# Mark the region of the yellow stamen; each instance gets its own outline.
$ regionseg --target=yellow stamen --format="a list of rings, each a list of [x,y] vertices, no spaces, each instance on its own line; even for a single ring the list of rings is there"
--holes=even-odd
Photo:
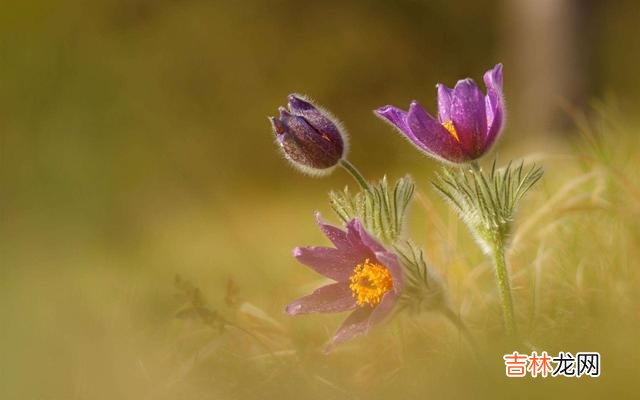
[[[356,265],[350,279],[351,284],[349,286],[356,301],[359,306],[364,306],[366,303],[373,307],[380,303],[384,294],[391,290],[393,286],[393,281],[390,273],[388,269],[382,265],[376,263],[372,263],[367,258],[364,263]]]
[[[450,120],[443,122],[442,125],[455,139],[456,141],[460,142],[460,140],[454,125],[452,121]]]

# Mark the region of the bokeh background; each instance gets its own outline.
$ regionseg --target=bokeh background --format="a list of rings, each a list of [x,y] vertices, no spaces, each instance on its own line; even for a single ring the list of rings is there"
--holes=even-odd
[[[541,0],[260,1],[172,0],[4,1],[0,6],[0,399],[171,399],[350,398],[481,397],[554,395],[629,398],[638,393],[640,320],[638,271],[640,206],[638,137],[640,94],[640,5],[637,1]],[[485,368],[478,369],[467,347],[447,321],[428,313],[399,319],[327,356],[319,352],[342,316],[285,317],[284,304],[319,284],[319,278],[289,257],[293,246],[326,243],[313,223],[314,209],[334,221],[325,193],[352,184],[342,170],[323,180],[298,175],[277,153],[267,119],[292,91],[307,94],[339,116],[352,135],[350,159],[371,179],[411,173],[421,189],[412,214],[411,232],[450,287],[452,303],[482,344]],[[428,186],[438,165],[420,154],[370,112],[383,104],[407,105],[414,98],[434,110],[436,81],[451,85],[467,75],[479,81],[484,70],[503,61],[509,125],[495,152],[500,163],[524,157],[545,165],[546,177],[522,210],[510,257],[519,322],[536,348],[551,351],[599,351],[603,354],[602,378],[507,381],[503,375],[500,318],[491,269],[463,227]],[[208,319],[181,312],[185,305],[203,302]]]

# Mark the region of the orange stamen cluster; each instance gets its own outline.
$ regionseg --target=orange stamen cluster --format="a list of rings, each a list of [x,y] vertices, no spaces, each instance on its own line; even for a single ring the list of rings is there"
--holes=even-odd
[[[385,266],[371,262],[367,258],[364,263],[356,265],[353,273],[350,277],[350,284],[349,286],[358,305],[363,306],[367,304],[373,307],[379,304],[385,294],[393,288],[393,281],[389,271]]]

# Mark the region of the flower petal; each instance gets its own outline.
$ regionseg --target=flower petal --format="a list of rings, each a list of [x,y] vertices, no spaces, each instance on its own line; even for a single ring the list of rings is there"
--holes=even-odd
[[[347,238],[346,232],[338,228],[328,224],[322,219],[320,213],[316,211],[316,220],[319,227],[323,234],[335,245],[337,249],[345,250],[349,248],[349,242]]]
[[[337,123],[332,115],[327,111],[317,107],[302,96],[295,94],[288,95],[288,107],[292,114],[303,117],[309,125],[319,132],[324,141],[331,143],[334,147],[338,148],[342,154],[344,146],[343,138]]]
[[[503,66],[500,62],[491,69],[485,72],[483,79],[489,93],[494,90],[497,94],[502,94],[503,78]]]
[[[309,167],[322,169],[334,166],[343,155],[343,145],[341,137],[333,134],[329,135],[313,126],[308,119],[299,115],[292,114],[280,107],[279,123],[275,127],[282,130],[285,133],[278,135],[278,141],[284,149],[286,155],[292,160]]]
[[[370,329],[374,326],[384,321],[392,312],[395,306],[398,296],[399,295],[393,292],[389,292],[384,295],[382,300],[378,306],[376,306],[369,320],[368,329]]]
[[[367,332],[369,325],[369,320],[375,308],[370,307],[359,307],[351,313],[343,323],[331,340],[325,351],[328,352],[336,345]]]
[[[374,251],[372,251],[370,247],[363,243],[362,237],[360,232],[362,228],[360,223],[357,219],[353,219],[346,224],[347,229],[346,233],[350,248],[350,253],[358,260],[358,264],[363,262],[367,259],[374,259],[375,257]]]
[[[348,229],[356,231],[359,237],[360,242],[364,245],[369,249],[371,253],[386,251],[386,249],[374,238],[368,233],[360,221],[356,219],[352,219],[347,225]]]
[[[430,115],[423,108],[417,101],[412,101],[407,117],[407,123],[411,131],[411,136],[408,138],[421,149],[431,155],[436,157],[455,162],[459,161],[464,159],[464,155],[460,146],[456,139],[438,122]]]
[[[287,97],[288,101],[288,107],[291,112],[299,115],[306,111],[312,111],[317,109],[313,104],[305,100],[303,96],[296,94],[291,94]]]
[[[440,83],[436,85],[437,91],[438,111],[438,115],[440,123],[451,121],[451,98],[453,90],[448,88],[444,85]]]
[[[376,259],[390,271],[393,281],[393,287],[395,292],[398,293],[403,289],[404,285],[404,276],[402,268],[400,264],[396,255],[392,253],[385,251],[375,253]]]
[[[487,100],[486,105],[488,118],[491,114],[491,123],[488,130],[483,147],[485,152],[489,150],[494,143],[498,137],[501,131],[504,124],[504,108],[502,104],[502,99],[499,100],[495,107],[491,105],[491,101],[487,95]]]
[[[503,81],[502,64],[497,64],[494,68],[486,72],[483,78],[488,91],[485,100],[488,128],[484,146],[486,150],[492,145],[502,129],[504,121],[504,104],[502,86]]]
[[[355,266],[363,261],[357,256],[341,250],[327,247],[310,246],[308,247],[298,247],[294,249],[293,254],[299,262],[311,268],[315,271],[329,278],[339,281],[346,281],[352,273]]]
[[[353,297],[352,292],[347,282],[340,282],[320,287],[311,294],[296,300],[286,307],[286,313],[292,315],[314,313],[322,312],[323,313],[333,313],[345,311],[353,309],[357,306],[356,301]]]
[[[378,116],[388,121],[403,133],[406,135],[411,135],[411,132],[407,125],[406,120],[407,113],[403,110],[396,107],[389,105],[381,107],[374,111]]]
[[[482,155],[484,149],[483,146],[487,131],[487,120],[485,102],[484,96],[476,84],[472,79],[467,78],[458,82],[453,90],[451,108],[451,117],[455,128],[465,153],[469,158],[474,159]]]

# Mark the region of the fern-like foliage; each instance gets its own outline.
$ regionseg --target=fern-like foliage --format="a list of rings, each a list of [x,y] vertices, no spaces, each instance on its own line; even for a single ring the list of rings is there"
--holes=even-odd
[[[394,246],[395,253],[398,257],[403,266],[405,285],[400,298],[399,305],[399,309],[406,309],[413,312],[436,309],[445,305],[446,301],[445,296],[445,291],[440,277],[427,266],[422,249],[419,248],[413,243],[409,241],[401,245]]]
[[[496,169],[495,160],[488,174],[475,164],[470,168],[457,168],[445,167],[433,184],[435,188],[451,205],[466,223],[485,253],[490,254],[496,244],[505,245],[511,232],[513,219],[519,203],[526,193],[536,184],[543,174],[542,168],[535,165],[526,168],[523,163],[515,167],[511,163],[505,168]]]
[[[390,244],[395,243],[402,235],[406,212],[414,194],[415,185],[410,177],[406,176],[400,179],[391,188],[385,175],[382,180],[375,184],[370,185],[370,189],[353,194],[346,188],[342,191],[336,192],[332,191],[329,195],[332,208],[345,223],[354,218],[358,218],[364,225],[367,230],[383,242]]]
[[[403,267],[404,279],[404,287],[398,304],[397,311],[405,309],[415,312],[427,310],[433,310],[445,304],[445,291],[440,279],[428,267],[425,261],[423,251],[411,242],[402,240],[406,213],[414,193],[415,186],[411,178],[407,176],[398,180],[393,187],[389,185],[386,176],[376,184],[371,184],[369,189],[353,194],[346,187],[343,191],[330,193],[330,199],[332,207],[338,216],[345,222],[357,217],[362,222],[367,230],[387,245],[397,256]]]

